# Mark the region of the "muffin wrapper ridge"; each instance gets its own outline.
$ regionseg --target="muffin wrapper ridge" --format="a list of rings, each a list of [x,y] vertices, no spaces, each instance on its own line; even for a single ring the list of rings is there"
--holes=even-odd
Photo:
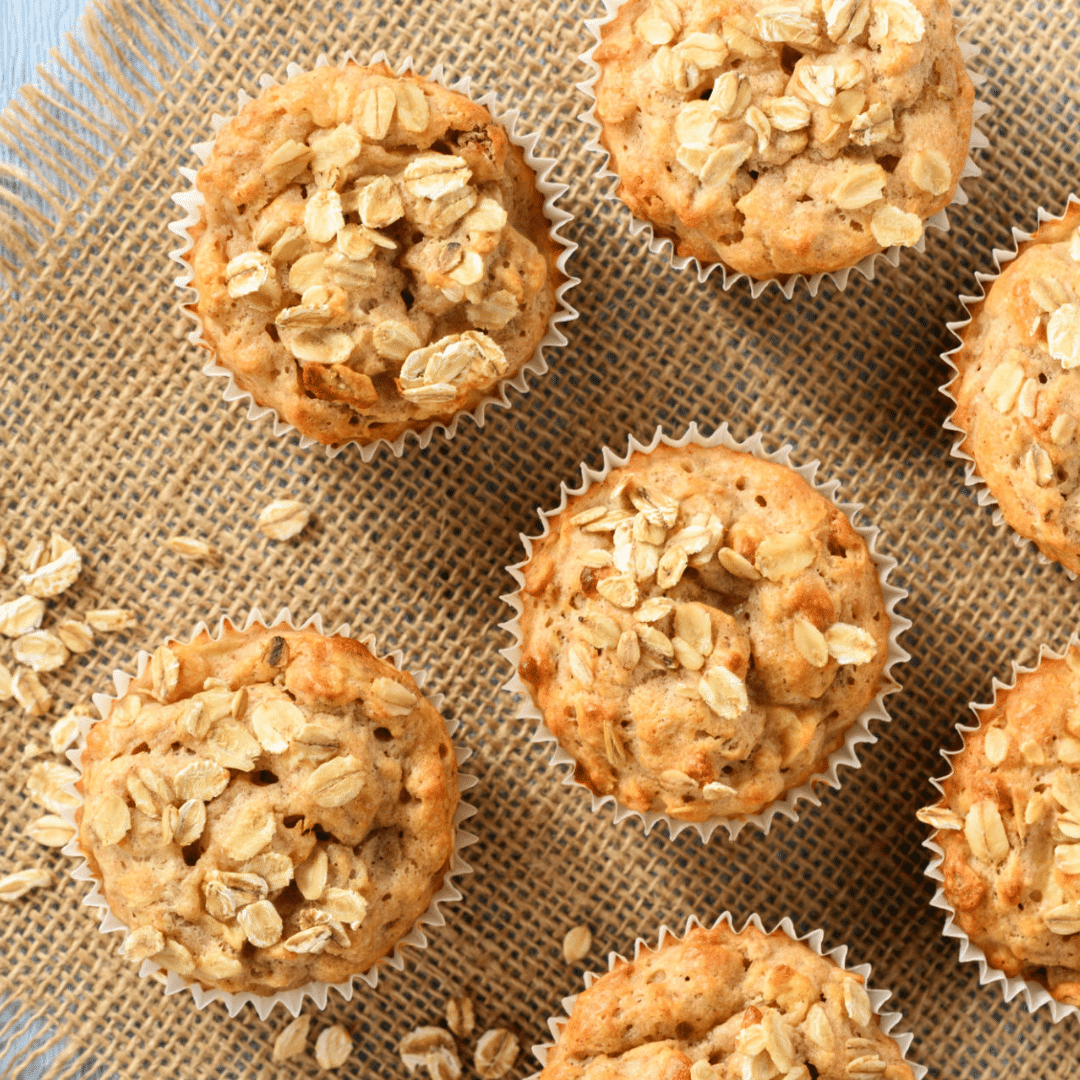
[[[974,962],[979,965],[979,985],[999,983],[1005,1001],[1010,1002],[1020,993],[1032,1014],[1044,1006],[1048,1006],[1053,1021],[1057,1022],[1069,1016],[1080,1016],[1080,1008],[1057,1000],[1040,983],[1017,976],[1009,977],[1001,970],[990,965],[983,949],[972,943],[968,935],[954,922],[955,910],[946,898],[943,888],[944,876],[941,868],[945,851],[930,837],[921,844],[935,856],[923,871],[935,885],[936,889],[930,905],[947,913],[942,936],[959,941],[959,959],[961,963]],[[1038,670],[1044,659],[1059,660],[1073,647],[1080,647],[1080,640],[1074,632],[1060,653],[1044,645],[1040,646],[1037,664],[1025,666],[1011,660],[1012,678],[1007,682],[992,678],[993,697],[989,704],[969,702],[969,708],[975,713],[976,723],[968,725],[957,723],[955,729],[960,738],[960,748],[953,750],[942,749],[940,753],[949,765],[948,773],[929,780],[943,798],[945,793],[942,785],[953,773],[951,758],[962,752],[966,743],[966,734],[978,731],[982,724],[981,712],[993,706],[999,691],[1015,688],[1018,676]]]
[[[590,128],[586,149],[603,158],[598,177],[609,186],[604,197],[630,215],[629,234],[634,237],[644,234],[651,254],[665,256],[673,269],[681,271],[691,267],[702,284],[715,272],[720,270],[723,290],[728,291],[744,279],[748,282],[752,298],[757,298],[773,284],[789,301],[797,288],[805,287],[811,297],[816,297],[824,280],[829,280],[839,292],[846,288],[853,271],[870,281],[875,278],[878,260],[883,260],[895,268],[899,264],[902,248],[897,246],[869,255],[852,266],[836,271],[811,275],[796,274],[759,280],[731,269],[720,261],[702,263],[697,257],[678,256],[672,239],[657,236],[652,224],[633,215],[618,196],[619,177],[610,167],[610,156],[599,140],[603,129],[595,115],[596,101],[594,87],[602,73],[593,55],[601,40],[601,28],[612,21],[626,0],[604,0],[605,15],[584,22],[594,41],[589,49],[578,58],[591,74],[576,87],[589,99],[588,110],[579,116]],[[990,143],[976,125],[991,111],[990,105],[977,99],[974,103],[972,127],[967,158],[950,206],[965,206],[969,200],[962,188],[962,181],[983,174],[970,155],[976,150],[988,149]],[[986,77],[973,71],[970,64],[979,51],[978,46],[960,39],[967,30],[968,20],[957,18],[955,24],[959,48],[973,86],[977,89],[985,83]],[[913,248],[920,253],[925,253],[925,231],[932,228],[943,233],[950,229],[946,209],[942,209],[926,220],[923,235]]]
[[[1013,250],[993,248],[992,255],[996,271],[992,273],[977,271],[975,275],[979,288],[978,295],[960,294],[959,299],[965,310],[965,318],[947,323],[947,328],[959,344],[940,355],[954,375],[938,389],[955,407],[944,423],[945,430],[958,434],[951,448],[951,455],[965,464],[965,486],[972,488],[979,505],[993,507],[992,520],[995,527],[1006,524],[997,500],[979,472],[973,457],[960,448],[968,434],[954,422],[955,408],[958,404],[951,388],[961,374],[953,358],[961,351],[963,344],[960,332],[972,322],[972,306],[984,301],[990,288],[1006,267],[1018,257],[1022,245],[1032,240],[1034,234],[1012,226]],[[1057,564],[1072,582],[1078,574],[1048,557],[1033,542],[1013,530],[1012,539],[1015,546],[1022,549],[1030,545],[1039,564],[1049,566]],[[1040,206],[1037,210],[1037,221],[1040,228],[1044,223],[1061,221],[1073,207],[1080,206],[1080,197],[1071,193],[1061,214],[1053,215]]]
[[[686,829],[694,829],[705,843],[721,824],[733,840],[750,823],[768,834],[777,815],[798,821],[797,805],[802,799],[818,807],[821,802],[814,785],[840,786],[839,767],[860,768],[857,746],[878,741],[869,728],[872,720],[890,721],[883,698],[902,689],[891,675],[891,668],[911,658],[897,640],[912,624],[895,610],[909,592],[887,582],[898,562],[875,549],[880,530],[875,526],[855,522],[862,505],[838,500],[839,480],[817,481],[818,460],[799,466],[792,463],[790,443],[771,453],[765,450],[760,432],[740,442],[734,438],[725,422],[711,436],[704,436],[693,422],[681,438],[670,438],[660,426],[646,445],[629,435],[627,452],[621,457],[605,446],[602,450],[603,466],[600,471],[581,464],[582,483],[572,488],[562,481],[560,504],[552,510],[538,510],[543,529],[536,537],[520,534],[526,558],[507,569],[519,588],[501,598],[514,609],[514,618],[499,625],[515,637],[514,645],[501,651],[515,672],[503,689],[518,696],[517,717],[537,722],[533,742],[554,744],[549,764],[554,768],[569,766],[562,784],[583,789],[590,795],[592,812],[598,812],[608,804],[613,805],[615,824],[631,816],[641,819],[646,835],[658,822],[664,822],[672,840]],[[522,644],[520,591],[524,584],[523,568],[533,553],[533,541],[548,535],[550,519],[563,511],[570,497],[579,495],[606,478],[612,469],[625,466],[634,453],[649,454],[661,444],[678,449],[692,444],[706,449],[719,445],[794,469],[815,490],[839,508],[866,543],[878,573],[889,621],[888,653],[878,694],[847,731],[843,745],[829,755],[825,772],[817,773],[757,813],[735,818],[715,818],[700,822],[681,821],[659,811],[637,811],[624,806],[611,795],[599,796],[574,779],[574,758],[558,744],[518,673]]]
[[[537,154],[538,133],[519,132],[520,111],[500,106],[496,93],[474,94],[469,76],[451,82],[441,63],[424,77],[487,108],[494,122],[505,128],[509,141],[523,151],[526,163],[535,172],[537,189],[544,199],[544,214],[550,224],[549,235],[562,250],[555,263],[565,279],[556,291],[557,305],[546,332],[530,359],[512,376],[499,380],[473,410],[457,412],[449,423],[433,422],[421,430],[407,430],[391,441],[383,438],[362,444],[354,440],[335,446],[325,446],[281,419],[273,408],[258,404],[251,393],[238,387],[231,371],[216,362],[215,350],[203,335],[202,321],[190,307],[199,295],[193,284],[193,270],[184,257],[194,244],[188,228],[199,222],[204,199],[196,186],[197,169],[181,167],[179,171],[189,188],[171,197],[185,212],[184,219],[170,223],[168,229],[182,240],[182,245],[168,256],[183,269],[173,284],[188,297],[178,303],[178,310],[197,325],[187,336],[190,343],[205,348],[212,358],[202,369],[204,375],[227,380],[223,394],[225,402],[248,401],[247,419],[252,422],[270,418],[273,435],[283,438],[296,433],[302,448],[323,446],[328,457],[334,458],[349,446],[357,446],[364,462],[369,462],[383,445],[395,456],[401,457],[410,436],[424,449],[437,429],[453,440],[463,415],[471,417],[479,428],[484,425],[488,408],[511,408],[510,388],[524,395],[530,391],[529,376],[540,377],[549,369],[543,350],[568,344],[559,324],[575,320],[579,312],[566,301],[566,293],[581,281],[569,274],[566,264],[578,245],[563,236],[561,231],[574,216],[557,203],[569,191],[567,185],[552,182],[550,176],[557,161]],[[194,144],[192,149],[202,165],[209,160],[215,139]],[[215,137],[231,118],[213,114],[210,121]],[[415,70],[411,57],[406,56],[394,70],[398,75]],[[261,74],[257,81],[262,92],[278,83],[271,75]],[[385,51],[380,50],[371,57],[370,65],[384,62],[393,67]],[[286,69],[288,79],[304,72],[305,67],[291,62]],[[238,112],[253,98],[242,89],[238,91]],[[329,66],[328,57],[320,54],[313,67]],[[350,61],[360,63],[348,52],[338,65],[343,68]]]
[[[928,1072],[927,1067],[909,1060],[907,1056],[913,1037],[911,1033],[891,1034],[902,1019],[902,1013],[883,1010],[884,1003],[892,996],[891,991],[870,988],[871,965],[865,964],[849,967],[846,962],[848,948],[845,944],[829,950],[823,948],[824,932],[818,928],[803,935],[797,934],[791,918],[786,916],[774,926],[792,940],[806,944],[818,955],[833,960],[841,970],[850,971],[863,977],[874,1014],[878,1017],[882,1032],[894,1040],[901,1050],[902,1058],[915,1074],[916,1080],[924,1080]],[[688,917],[682,936],[664,924],[660,926],[655,947],[642,937],[635,939],[632,957],[635,962],[643,950],[655,950],[671,939],[677,941],[695,928],[711,929],[725,924],[734,931],[733,916],[728,910],[711,923],[702,922],[695,914]],[[558,1040],[573,1011],[577,994],[562,999],[563,1015],[549,1019],[548,1025],[554,1041],[533,1046],[532,1051],[542,1068],[546,1066],[548,1054]],[[752,926],[765,935],[769,933],[758,914],[752,913],[737,934]],[[617,962],[627,960],[620,954],[613,951],[608,954],[608,971],[613,970]],[[587,971],[582,978],[586,990],[601,976]],[[534,1073],[525,1080],[538,1080],[540,1073]]]
[[[270,995],[231,993],[215,988],[209,990],[155,964],[151,959],[143,960],[138,972],[141,979],[153,976],[163,982],[166,996],[189,990],[198,1009],[220,999],[231,1016],[236,1016],[246,1003],[252,1005],[259,1017],[265,1020],[278,1003],[294,1016],[298,1015],[307,997],[320,1009],[326,1008],[328,990],[333,989],[347,1001],[351,1000],[357,978],[375,990],[381,966],[402,970],[404,965],[403,945],[424,950],[429,942],[423,928],[443,926],[447,922],[440,905],[462,900],[462,895],[452,879],[473,872],[460,853],[478,838],[460,826],[478,811],[461,798],[454,817],[455,843],[452,860],[441,887],[411,930],[395,946],[392,952],[375,963],[371,968],[340,983],[312,981],[300,987]],[[103,910],[99,929],[105,933],[121,930],[126,941],[129,927],[113,914],[80,848],[77,834],[61,851],[80,862],[70,875],[77,881],[93,883],[82,903]],[[247,631],[253,624],[271,628],[282,624],[293,630],[311,629],[324,634],[319,613],[302,622],[295,622],[288,609],[282,609],[271,621],[264,618],[258,608],[253,608],[239,628]],[[94,693],[93,703],[104,719],[113,701],[124,695],[134,676],[120,669],[112,672],[116,694]],[[67,752],[68,758],[81,774],[81,758],[87,732],[99,720],[81,716],[79,746]],[[381,657],[373,634],[358,639],[375,657],[386,661],[403,671],[400,649]],[[461,795],[477,784],[477,777],[458,772],[458,788]],[[141,675],[150,660],[150,653],[139,651],[135,676]],[[472,752],[452,743],[459,766],[469,758]],[[62,811],[63,818],[75,828],[76,806]],[[418,687],[423,688],[429,672],[410,672]],[[346,623],[327,634],[353,637]],[[458,720],[445,721],[448,735],[452,738],[460,724]],[[442,695],[427,695],[428,701],[439,711],[443,700]],[[216,641],[223,634],[225,617],[211,634]],[[190,638],[210,629],[204,622],[195,627]],[[72,782],[63,787],[82,801]]]

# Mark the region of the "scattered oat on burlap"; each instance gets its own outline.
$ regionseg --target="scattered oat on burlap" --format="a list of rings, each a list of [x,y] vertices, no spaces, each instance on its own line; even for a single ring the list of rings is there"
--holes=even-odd
[[[941,423],[950,407],[935,389],[949,374],[935,355],[951,343],[944,326],[1014,222],[1033,228],[1038,201],[1059,213],[1077,173],[1071,132],[1080,124],[1080,87],[1071,43],[1080,40],[1080,6],[1057,3],[1049,25],[1037,0],[963,1],[998,108],[982,123],[993,149],[978,156],[987,176],[965,183],[973,204],[951,211],[953,230],[868,283],[856,276],[845,294],[787,302],[675,273],[628,234],[628,213],[605,202],[580,121],[584,18],[599,14],[598,3],[507,2],[230,4],[213,14],[202,3],[140,0],[95,17],[73,69],[98,71],[73,102],[54,89],[5,113],[3,140],[22,149],[36,194],[29,216],[11,205],[27,187],[4,179],[2,391],[3,538],[15,549],[56,528],[79,547],[87,566],[55,614],[119,605],[139,612],[138,628],[105,637],[88,657],[46,677],[57,699],[51,715],[31,719],[5,704],[0,873],[44,865],[59,879],[8,909],[0,938],[0,1042],[36,1035],[15,1065],[49,1080],[87,1075],[262,1078],[319,1074],[311,1054],[274,1066],[270,1056],[284,1013],[263,1024],[249,1008],[233,1020],[219,1004],[198,1011],[188,993],[168,997],[115,955],[119,935],[102,935],[64,856],[24,836],[41,812],[24,793],[19,749],[94,690],[107,689],[113,666],[133,666],[138,646],[255,604],[373,630],[413,668],[426,667],[477,756],[475,871],[427,950],[345,1003],[334,995],[316,1027],[343,1023],[355,1047],[340,1075],[404,1077],[396,1046],[408,1031],[437,1017],[446,995],[466,986],[485,1025],[521,1031],[523,1046],[547,1037],[546,1018],[581,984],[560,956],[566,927],[588,922],[596,960],[694,912],[759,911],[768,924],[787,914],[874,965],[873,983],[895,990],[915,1057],[943,1078],[1068,1076],[1080,1052],[1080,1027],[1002,1000],[941,936],[914,811],[934,796],[925,778],[943,770],[937,751],[1014,655],[1030,662],[1040,641],[1061,645],[1080,617],[1080,588],[1018,549],[964,490]],[[504,565],[520,558],[518,531],[536,529],[535,505],[552,506],[582,459],[600,464],[599,447],[691,421],[730,421],[738,438],[764,428],[769,448],[791,439],[798,462],[818,456],[843,497],[864,502],[913,595],[902,610],[917,623],[904,642],[917,661],[898,670],[906,691],[888,702],[895,720],[821,808],[804,808],[802,822],[703,847],[690,832],[677,841],[590,813],[584,792],[561,787],[504,694]],[[455,441],[365,464],[353,449],[332,460],[245,420],[243,407],[226,405],[177,313],[167,222],[181,216],[169,198],[215,110],[232,113],[238,88],[257,93],[257,75],[351,49],[363,59],[382,46],[429,71],[437,60],[510,98],[573,188],[567,205],[581,220],[564,231],[583,246],[570,268],[586,282],[570,294],[582,314],[548,376],[480,431],[466,422]],[[266,546],[253,518],[277,492],[303,490],[321,525],[299,542]],[[201,536],[221,554],[218,563],[180,560],[162,547],[171,535]],[[135,47],[142,57],[136,74],[116,61]]]

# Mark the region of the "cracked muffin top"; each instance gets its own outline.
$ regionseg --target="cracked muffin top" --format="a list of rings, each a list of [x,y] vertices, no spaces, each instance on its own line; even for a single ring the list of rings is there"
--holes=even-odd
[[[594,56],[601,73],[594,89],[602,144],[620,181],[618,194],[637,216],[653,223],[658,236],[673,240],[677,254],[724,264],[755,279],[836,271],[892,246],[917,244],[926,221],[951,201],[967,159],[975,95],[956,40],[949,0],[627,0],[602,31]]]
[[[1080,205],[1072,204],[1061,221],[1046,222],[991,284],[985,300],[971,306],[972,322],[961,331],[962,347],[951,357],[960,374],[948,388],[958,404],[951,420],[966,434],[959,448],[974,458],[976,469],[996,499],[1006,522],[1020,535],[1034,542],[1042,553],[1075,572],[1080,572],[1080,441],[1077,421],[1080,411],[1080,301]]]
[[[228,626],[219,641],[202,632],[191,644],[170,643],[156,650],[151,662],[101,721],[90,727],[83,756],[78,840],[113,914],[130,928],[123,950],[131,960],[147,959],[207,987],[270,994],[317,980],[336,983],[368,970],[411,930],[440,888],[453,856],[458,788],[455,756],[443,722],[409,675],[376,658],[358,641],[308,630],[255,627],[241,633]]]
[[[991,706],[980,712],[980,729],[964,735],[964,748],[951,759],[953,774],[941,782],[945,795],[939,803],[919,811],[919,819],[936,829],[933,839],[943,850],[943,892],[955,911],[955,922],[985,954],[989,963],[1011,977],[1020,976],[1043,985],[1059,1001],[1080,1006],[1080,650],[1072,647],[1063,659],[1044,659],[1036,671],[1018,674],[1014,688],[999,689]]]
[[[882,1032],[862,978],[777,930],[767,935],[750,925],[738,934],[722,923],[712,929],[692,928],[682,940],[667,939],[653,950],[643,948],[634,962],[620,961],[577,997],[569,1020],[549,1054],[540,1080],[809,1080],[837,1080],[873,1076],[888,1080],[915,1080],[896,1042]]]
[[[533,172],[485,107],[412,73],[395,76],[385,64],[364,68],[350,62],[343,68],[324,66],[266,90],[221,129],[196,183],[205,201],[188,256],[199,298],[193,307],[219,363],[231,371],[237,384],[304,434],[328,445],[393,438],[472,409],[502,380],[513,376],[532,357],[556,308],[557,253]]]
[[[724,447],[659,447],[648,454],[637,453],[549,520],[549,534],[537,540],[523,571],[520,676],[559,744],[575,759],[577,781],[638,811],[657,810],[689,822],[755,813],[826,766],[827,758],[882,686],[890,632],[878,572],[865,543],[841,511],[792,469]]]

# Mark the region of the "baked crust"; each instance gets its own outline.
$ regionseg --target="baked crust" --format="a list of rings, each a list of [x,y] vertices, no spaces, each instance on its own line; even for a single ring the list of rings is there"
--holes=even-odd
[[[951,201],[967,158],[975,94],[956,41],[949,0],[628,0],[602,31],[594,58],[601,71],[595,88],[602,143],[620,180],[618,193],[635,215],[652,223],[658,236],[672,239],[677,254],[723,264],[757,279],[841,270],[895,244],[913,245],[922,237],[923,223]]]
[[[1080,373],[1073,365],[1080,363],[1080,292],[1080,206],[1072,204],[1061,221],[1044,223],[991,285],[985,300],[971,306],[972,322],[961,331],[963,345],[952,358],[960,374],[949,388],[958,403],[952,421],[966,434],[960,448],[974,459],[975,467],[998,502],[1004,519],[1018,534],[1034,542],[1044,555],[1080,573]],[[1061,341],[1054,331],[1061,325]]]
[[[965,747],[951,759],[953,774],[942,782],[945,797],[936,805],[920,812],[920,819],[940,826],[931,838],[943,849],[944,894],[955,909],[955,922],[985,954],[990,965],[1008,974],[1041,983],[1057,1000],[1080,1006],[1080,736],[1080,651],[1071,648],[1066,659],[1045,659],[1036,671],[1019,674],[1014,688],[998,690],[993,705],[981,712],[979,730],[965,734]]]
[[[557,254],[531,168],[484,106],[410,73],[396,77],[384,63],[366,69],[350,62],[345,68],[323,66],[265,91],[219,131],[208,163],[198,173],[197,186],[205,201],[189,259],[200,298],[193,309],[219,362],[231,371],[238,385],[303,433],[327,445],[390,439],[474,408],[499,380],[512,376],[532,357],[556,308]]]
[[[147,957],[206,987],[270,994],[317,980],[336,983],[367,970],[408,933],[439,890],[452,861],[458,793],[455,756],[442,720],[409,675],[376,658],[359,641],[302,630],[255,627],[239,633],[229,625],[218,641],[203,632],[190,644],[164,645],[103,721],[90,727],[82,760],[79,843],[114,915],[132,930],[127,947],[130,960]]]
[[[669,941],[655,950],[642,949],[635,962],[620,961],[576,998],[570,1019],[549,1055],[540,1080],[741,1080],[748,1076],[776,1076],[799,1080],[845,1080],[864,1071],[891,1080],[914,1080],[897,1043],[882,1032],[861,979],[778,930],[767,936],[750,925],[738,935],[723,923],[712,929],[693,928],[682,941]]]
[[[558,742],[575,760],[577,781],[638,811],[657,810],[690,822],[754,813],[824,768],[828,757],[882,685],[890,628],[877,572],[864,541],[839,509],[789,468],[721,447],[660,448],[633,457],[550,519],[548,535],[536,541],[523,573],[520,675]],[[847,650],[858,662],[837,660]]]

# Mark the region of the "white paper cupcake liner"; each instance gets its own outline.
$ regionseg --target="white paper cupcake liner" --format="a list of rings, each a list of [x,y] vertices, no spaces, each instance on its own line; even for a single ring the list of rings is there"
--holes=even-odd
[[[410,437],[424,449],[438,430],[449,440],[455,438],[461,418],[467,415],[482,429],[489,408],[511,408],[510,388],[524,395],[530,391],[529,376],[540,377],[549,369],[544,350],[568,344],[558,325],[578,318],[578,311],[567,302],[566,293],[581,281],[568,273],[567,262],[578,246],[560,232],[574,216],[556,203],[570,189],[549,179],[557,161],[536,154],[539,134],[519,131],[520,111],[501,107],[494,91],[475,96],[469,76],[451,82],[441,62],[425,78],[488,108],[494,121],[505,129],[511,143],[523,150],[525,160],[536,176],[537,189],[544,198],[544,214],[550,224],[549,236],[562,250],[555,263],[565,280],[556,289],[556,308],[546,332],[529,360],[512,376],[499,381],[474,409],[459,411],[448,423],[434,422],[421,430],[407,430],[393,440],[379,439],[365,443],[350,440],[335,447],[325,446],[281,419],[274,409],[258,404],[251,393],[239,388],[230,370],[215,361],[216,351],[204,336],[201,319],[189,307],[198,301],[198,292],[193,285],[193,270],[184,257],[194,244],[188,229],[200,221],[204,199],[196,186],[197,169],[181,167],[179,171],[189,188],[171,197],[186,213],[182,220],[170,223],[168,229],[182,240],[182,246],[169,255],[183,270],[173,283],[187,296],[177,305],[180,313],[194,322],[196,328],[188,334],[189,343],[206,348],[212,359],[201,369],[205,375],[225,379],[224,401],[248,401],[247,420],[254,422],[269,418],[274,436],[287,437],[297,432],[301,448],[322,446],[331,459],[350,446],[358,447],[363,461],[369,462],[383,445],[400,458]],[[218,132],[253,98],[240,89],[236,113],[229,117],[214,114],[210,121],[215,137],[191,147],[202,165],[208,161]],[[406,56],[394,71],[397,75],[416,70],[411,57]],[[257,81],[262,92],[277,84],[269,74],[261,74]],[[391,61],[382,49],[372,56],[367,66]],[[293,62],[285,68],[288,79],[307,70]],[[316,68],[330,65],[328,58],[321,54],[314,63]],[[359,61],[347,52],[339,66]]]
[[[972,307],[985,300],[990,288],[1006,267],[1018,257],[1023,246],[1034,238],[1034,234],[1014,226],[1012,230],[1013,250],[995,248],[992,252],[995,269],[993,273],[979,271],[975,274],[979,289],[976,295],[960,294],[959,299],[965,310],[965,317],[960,320],[948,322],[946,326],[958,343],[940,356],[954,374],[939,390],[952,403],[954,410],[944,422],[944,429],[958,435],[951,448],[951,455],[965,464],[965,486],[972,488],[979,505],[992,507],[992,523],[999,527],[1006,523],[996,498],[979,472],[974,458],[960,448],[968,434],[952,420],[958,403],[951,388],[960,376],[959,369],[954,359],[964,346],[961,333],[972,321]],[[1039,564],[1046,566],[1058,566],[1072,582],[1077,579],[1077,574],[1044,554],[1033,541],[1012,530],[1013,545],[1022,550],[1030,545]],[[1050,222],[1060,222],[1074,206],[1080,206],[1080,197],[1071,193],[1062,214],[1054,215],[1040,206],[1037,210],[1038,227]]]
[[[660,426],[646,445],[630,435],[626,453],[620,456],[606,446],[602,448],[603,467],[598,471],[581,464],[582,481],[576,488],[560,483],[561,501],[553,510],[537,510],[543,527],[537,536],[520,535],[526,558],[507,569],[519,588],[501,598],[514,609],[514,618],[499,625],[515,637],[514,646],[500,650],[515,672],[503,689],[518,696],[517,717],[537,722],[533,742],[554,744],[549,764],[554,770],[568,765],[562,784],[588,792],[594,814],[609,804],[613,807],[615,824],[633,816],[641,820],[646,836],[657,823],[664,823],[672,840],[688,828],[696,831],[704,844],[721,824],[733,840],[750,823],[768,834],[777,815],[798,821],[797,804],[802,800],[818,807],[822,802],[814,787],[821,783],[835,789],[840,786],[838,767],[860,768],[857,746],[878,741],[870,729],[871,720],[890,721],[884,698],[901,690],[891,673],[893,667],[911,658],[899,644],[899,637],[912,623],[895,611],[908,592],[887,582],[897,564],[896,560],[877,551],[878,527],[855,522],[863,504],[845,502],[836,497],[839,480],[817,481],[818,460],[796,466],[791,459],[792,447],[789,443],[770,453],[765,450],[760,432],[740,442],[734,438],[725,422],[710,437],[700,433],[696,423],[691,423],[683,437],[671,439]],[[518,673],[523,636],[520,625],[523,568],[532,556],[534,542],[549,534],[550,520],[564,510],[570,498],[585,493],[592,485],[603,481],[612,469],[625,466],[634,453],[649,454],[661,444],[672,448],[722,446],[789,467],[839,508],[864,540],[878,572],[890,626],[887,657],[882,676],[882,688],[848,730],[843,745],[829,755],[825,772],[817,773],[757,813],[737,818],[715,818],[702,822],[681,821],[659,811],[637,811],[624,806],[611,795],[599,796],[574,779],[574,758],[560,746]]]
[[[841,970],[860,975],[864,980],[874,1015],[878,1017],[881,1031],[898,1045],[904,1062],[911,1068],[917,1080],[923,1080],[928,1071],[926,1067],[908,1059],[907,1055],[913,1038],[912,1033],[892,1033],[903,1017],[899,1012],[883,1011],[884,1004],[892,995],[891,991],[870,988],[871,968],[869,964],[847,966],[848,946],[842,945],[826,951],[823,946],[824,932],[818,929],[799,936],[790,917],[782,918],[772,932],[767,930],[758,914],[754,913],[747,918],[737,933],[742,934],[750,925],[765,935],[780,930],[793,941],[804,943],[818,955],[832,960]],[[677,942],[694,928],[712,929],[724,925],[735,931],[733,917],[730,912],[725,912],[710,924],[703,923],[695,914],[690,916],[681,935],[673,931],[665,924],[661,925],[655,946],[642,938],[635,939],[632,958],[635,962],[643,950],[655,951],[672,939]],[[563,1015],[549,1019],[548,1024],[553,1042],[533,1046],[532,1051],[542,1068],[546,1066],[549,1051],[553,1049],[574,1010],[577,994],[562,999]],[[608,956],[608,971],[627,958],[613,951]],[[586,990],[601,976],[588,971],[582,979]],[[540,1073],[535,1073],[525,1080],[536,1080]]]
[[[332,989],[348,1002],[352,999],[355,981],[360,979],[374,990],[382,967],[404,969],[403,946],[425,949],[429,943],[423,927],[439,927],[447,923],[440,906],[463,899],[452,879],[473,872],[461,855],[463,849],[477,842],[477,837],[460,826],[478,811],[462,798],[454,816],[455,844],[451,865],[439,890],[409,933],[399,940],[390,954],[377,961],[371,968],[340,983],[313,981],[294,989],[270,995],[230,993],[217,988],[209,990],[145,959],[137,972],[141,978],[154,977],[163,982],[166,996],[189,991],[199,1010],[216,1001],[222,1001],[230,1016],[236,1016],[247,1003],[265,1020],[276,1005],[280,1005],[297,1017],[307,997],[320,1009],[326,1008],[328,991]],[[79,862],[70,875],[77,881],[93,883],[82,903],[102,911],[100,928],[103,933],[121,931],[125,942],[129,927],[112,913],[97,880],[80,848],[77,835],[61,851]],[[116,694],[94,693],[93,703],[104,719],[113,702],[124,695],[134,678],[140,676],[151,658],[149,652],[139,651],[135,676],[119,669],[112,672]],[[294,630],[312,629],[323,634],[321,615],[315,614],[300,624],[283,608],[273,620],[265,620],[258,608],[253,608],[240,629],[245,630],[256,624],[268,628],[282,625]],[[87,733],[98,720],[84,716],[79,719],[80,733],[79,746],[66,754],[81,775],[81,759]],[[373,634],[357,639],[374,655],[402,670],[403,655],[400,649],[380,657]],[[458,789],[461,795],[478,783],[476,777],[458,772]],[[458,767],[471,756],[471,752],[453,743]],[[77,806],[62,811],[63,818],[75,828]],[[346,623],[327,635],[353,636]],[[418,687],[423,688],[428,672],[411,673]],[[452,738],[459,726],[459,720],[446,721],[448,735]],[[220,620],[212,635],[216,641],[224,632],[225,617]],[[427,700],[438,710],[443,699],[441,695],[427,695]],[[71,782],[64,787],[82,803],[82,797]],[[192,639],[210,627],[200,622],[192,632]]]
[[[796,274],[759,280],[730,268],[721,261],[703,262],[696,258],[676,255],[672,239],[657,236],[653,224],[634,215],[616,193],[621,179],[610,167],[610,155],[601,142],[602,127],[595,114],[596,102],[594,87],[602,73],[593,55],[601,40],[601,29],[613,20],[625,0],[604,0],[605,15],[584,22],[594,41],[590,48],[579,56],[579,62],[589,69],[591,75],[576,87],[589,98],[590,106],[580,117],[591,129],[586,148],[603,159],[598,176],[610,184],[604,197],[630,215],[629,232],[633,238],[645,233],[650,253],[666,258],[673,269],[681,271],[691,267],[702,284],[715,272],[720,271],[723,291],[728,291],[744,279],[748,282],[752,298],[756,298],[773,284],[786,299],[791,299],[797,287],[805,287],[811,297],[816,297],[824,280],[830,281],[839,292],[845,289],[854,271],[868,280],[874,280],[878,261],[897,267],[903,248],[895,246],[868,256],[852,266],[838,271],[811,275]],[[975,126],[992,110],[989,104],[976,99],[967,157],[950,206],[965,206],[969,200],[961,186],[963,180],[980,176],[982,172],[972,159],[972,152],[989,148],[987,137]],[[959,48],[970,78],[976,90],[986,82],[985,76],[971,70],[971,62],[978,54],[979,46],[959,39],[968,29],[969,19],[955,19],[955,25]],[[925,231],[931,228],[946,234],[950,227],[946,210],[942,209],[926,220],[923,235],[913,249],[925,253]]]
[[[1080,1015],[1080,1008],[1057,1000],[1040,983],[1017,976],[1010,977],[990,964],[983,949],[972,943],[968,935],[955,922],[955,910],[946,897],[943,888],[944,876],[941,870],[945,851],[931,839],[925,839],[922,844],[934,857],[924,870],[925,875],[936,884],[936,890],[930,905],[947,913],[942,936],[959,941],[959,959],[961,963],[978,963],[980,985],[999,984],[1005,1001],[1010,1002],[1021,993],[1029,1010],[1033,1013],[1047,1005],[1053,1020],[1057,1022],[1069,1016]],[[978,731],[982,724],[981,712],[993,707],[1000,691],[1015,688],[1018,676],[1036,671],[1046,659],[1061,660],[1070,648],[1080,647],[1080,640],[1074,632],[1062,652],[1057,652],[1045,645],[1040,646],[1037,663],[1026,667],[1011,660],[1011,679],[1007,682],[992,678],[992,701],[988,704],[969,702],[969,708],[975,713],[976,723],[968,725],[959,722],[955,727],[960,739],[960,747],[954,750],[943,749],[939,752],[949,766],[948,772],[930,781],[942,797],[946,797],[943,785],[953,774],[951,759],[962,752],[966,744],[966,735]]]

